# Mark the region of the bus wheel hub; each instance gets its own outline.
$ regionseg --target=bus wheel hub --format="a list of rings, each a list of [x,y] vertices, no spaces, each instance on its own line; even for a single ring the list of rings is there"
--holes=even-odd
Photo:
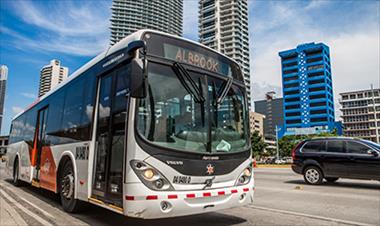
[[[64,197],[68,199],[71,198],[72,195],[74,191],[74,178],[72,174],[69,174],[65,176],[62,181],[62,187],[61,185],[62,194]]]

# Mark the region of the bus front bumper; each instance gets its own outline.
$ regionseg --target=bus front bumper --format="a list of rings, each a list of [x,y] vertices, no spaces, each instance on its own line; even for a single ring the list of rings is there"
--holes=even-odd
[[[205,213],[225,209],[247,205],[253,202],[254,187],[250,184],[237,187],[210,190],[177,192],[165,192],[165,196],[160,192],[150,194],[138,195],[125,195],[124,214],[130,217],[142,218],[147,219],[165,218],[188,215]],[[131,185],[136,186],[135,190],[142,185]]]

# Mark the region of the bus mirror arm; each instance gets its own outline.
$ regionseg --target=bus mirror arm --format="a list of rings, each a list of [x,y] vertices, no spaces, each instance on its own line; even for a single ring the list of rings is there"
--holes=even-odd
[[[140,49],[143,51],[139,53],[143,55],[144,56],[140,59],[142,60],[142,65],[140,64],[136,58],[133,58],[130,64],[129,77],[130,75],[129,90],[129,95],[130,97],[139,98],[145,98],[147,94],[147,69],[146,50],[146,46],[144,41],[140,40],[136,41],[134,41],[129,44],[127,48],[128,53],[131,55],[135,52]]]
[[[143,65],[141,66],[136,58],[133,58],[130,64],[130,70],[129,77],[130,75],[129,88],[129,95],[130,97],[139,98],[145,98],[147,94],[147,80],[146,71],[145,60],[143,60]]]

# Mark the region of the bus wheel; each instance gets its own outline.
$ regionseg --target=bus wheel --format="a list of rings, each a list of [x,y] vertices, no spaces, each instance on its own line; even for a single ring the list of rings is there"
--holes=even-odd
[[[17,187],[21,186],[21,181],[19,179],[19,161],[17,156],[14,163],[13,174],[13,184]]]
[[[77,212],[80,208],[81,204],[82,204],[80,200],[74,198],[75,188],[75,178],[73,166],[71,161],[69,160],[64,163],[64,165],[60,173],[59,174],[59,190],[61,201],[62,206],[65,211],[68,212],[72,213]]]

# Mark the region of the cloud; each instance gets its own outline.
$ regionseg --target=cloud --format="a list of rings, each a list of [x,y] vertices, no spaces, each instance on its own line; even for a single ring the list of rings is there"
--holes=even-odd
[[[28,98],[35,99],[37,98],[37,95],[36,94],[23,92],[22,94],[21,92],[21,95]]]
[[[12,106],[12,111],[14,114],[18,114],[23,111],[23,108],[16,106]]]
[[[275,1],[263,2],[255,2],[250,10],[250,39],[252,83],[269,84],[276,87],[281,86],[281,65],[278,52],[284,50],[295,48],[299,44],[311,42],[322,42],[330,46],[333,83],[337,114],[340,115],[338,100],[340,92],[369,88],[370,82],[379,85],[380,74],[379,67],[380,58],[379,53],[380,47],[379,43],[380,37],[379,31],[380,11],[379,12],[380,2],[367,1],[355,2],[347,2],[321,1],[301,3],[297,2],[285,2]],[[252,89],[253,99],[257,99],[264,92]],[[256,88],[260,89],[263,87],[257,84]]]
[[[13,1],[11,6],[15,14],[22,20],[24,24],[28,24],[35,28],[36,32],[30,31],[27,36],[25,32],[20,32],[16,29],[2,26],[1,31],[11,37],[9,42],[18,48],[27,51],[55,52],[81,56],[94,56],[103,50],[108,46],[110,33],[108,28],[109,26],[110,10],[104,10],[110,8],[110,1],[86,1],[81,4],[76,4],[72,1],[61,1],[51,4],[44,2],[20,1]]]

